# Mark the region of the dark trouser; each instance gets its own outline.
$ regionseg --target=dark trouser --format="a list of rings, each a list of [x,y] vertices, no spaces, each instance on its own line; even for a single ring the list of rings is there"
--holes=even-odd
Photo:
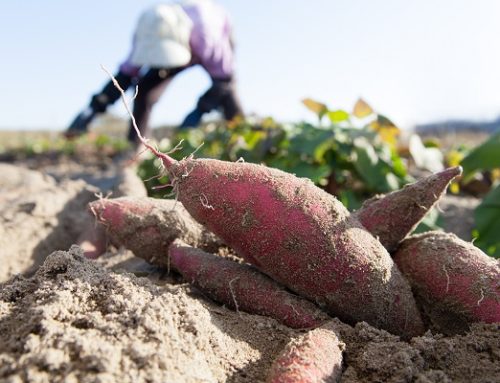
[[[149,121],[153,107],[158,101],[173,77],[186,68],[182,67],[171,69],[153,68],[147,71],[145,75],[140,77],[137,83],[138,91],[133,106],[133,113],[136,124],[142,136],[146,136],[149,128]],[[242,115],[242,109],[236,93],[235,84],[233,78],[223,79],[212,78],[212,85],[199,99],[196,107],[183,121],[180,128],[195,127],[201,122],[202,115],[216,109],[220,109],[227,121],[238,115]],[[92,113],[85,116],[79,115],[71,125],[69,129],[83,132],[96,114],[105,112],[107,107],[119,99],[121,94],[111,80],[104,87],[101,92],[93,96],[90,103]],[[129,76],[119,72],[115,77],[123,89],[127,90],[132,84],[133,79]],[[136,143],[140,142],[131,121],[128,136],[128,141]]]
[[[90,106],[95,113],[101,113],[105,112],[108,106],[116,102],[121,96],[121,92],[114,85],[113,81],[109,81],[103,88],[100,93],[94,95],[91,99]],[[121,72],[119,72],[115,75],[115,79],[123,90],[127,91],[126,90],[132,85],[133,79],[132,77]]]
[[[177,68],[168,70],[162,69],[154,69],[152,68],[143,76],[139,80],[137,84],[138,91],[133,106],[133,113],[136,124],[142,136],[146,136],[149,128],[149,121],[153,107],[158,101],[173,77],[186,68]],[[138,143],[139,139],[131,121],[128,136],[129,141]]]
[[[100,92],[92,96],[89,106],[86,110],[80,112],[70,124],[65,133],[66,137],[72,137],[77,136],[86,132],[88,128],[88,126],[97,114],[105,112],[108,106],[114,103],[120,97],[121,93],[114,85],[113,81],[109,81]],[[132,77],[121,72],[118,72],[115,77],[116,80],[122,89],[127,90],[131,85],[133,80]]]
[[[236,93],[235,85],[233,79],[212,79],[212,86],[200,98],[194,111],[189,114],[181,125],[184,128],[197,126],[201,119],[202,115],[216,109],[221,109],[226,120],[231,120],[237,115],[242,115],[242,109]],[[146,136],[148,130],[149,120],[153,106],[159,99],[174,76],[186,68],[178,68],[173,70],[155,69],[151,69],[138,81],[138,94],[134,101],[133,114],[138,128],[143,136]],[[134,128],[131,124],[129,131],[128,139],[133,142],[138,142],[138,138]]]

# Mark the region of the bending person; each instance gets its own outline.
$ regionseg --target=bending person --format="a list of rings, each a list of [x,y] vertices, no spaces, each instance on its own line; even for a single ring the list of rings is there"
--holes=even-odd
[[[209,0],[198,0],[183,3],[161,4],[145,10],[140,17],[134,35],[132,49],[126,61],[121,64],[115,78],[125,91],[133,85],[138,85],[138,93],[133,104],[133,114],[141,134],[145,137],[148,132],[150,115],[153,107],[165,90],[172,79],[180,72],[198,64],[207,71],[212,81],[211,87],[200,97],[194,110],[185,118],[180,127],[185,128],[197,126],[200,122],[203,115],[213,110],[220,110],[226,120],[232,120],[235,116],[243,114],[236,90],[234,75],[234,47],[231,24],[228,15],[222,7]],[[65,133],[69,137],[84,133],[95,116],[106,111],[108,107],[119,99],[120,93],[110,80],[100,92],[92,96],[89,106],[78,114]],[[128,135],[129,141],[137,144],[137,137],[131,123]]]

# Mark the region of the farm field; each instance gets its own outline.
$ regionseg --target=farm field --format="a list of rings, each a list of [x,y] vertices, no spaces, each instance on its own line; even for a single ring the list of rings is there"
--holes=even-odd
[[[216,299],[191,277],[186,277],[170,263],[168,243],[156,257],[127,245],[131,236],[138,235],[145,249],[155,233],[139,228],[118,239],[112,236],[114,221],[90,214],[87,204],[115,198],[160,199],[177,197],[195,219],[212,228],[191,211],[181,191],[161,188],[171,182],[174,174],[157,178],[159,161],[148,152],[132,156],[118,127],[111,137],[102,134],[103,128],[69,143],[54,132],[0,132],[0,171],[0,212],[0,381],[74,382],[265,382],[274,362],[289,342],[306,335],[307,329],[285,325],[279,318],[249,313],[235,289],[237,276],[229,281],[229,304]],[[182,148],[169,154],[177,160],[187,157],[222,159],[236,165],[263,164],[312,181],[327,201],[334,194],[347,217],[355,216],[370,197],[402,190],[404,185],[422,180],[449,167],[463,165],[465,174],[452,182],[418,227],[417,232],[434,231],[453,233],[459,241],[474,244],[492,272],[477,276],[481,291],[473,306],[487,304],[493,318],[500,316],[500,297],[498,248],[486,226],[500,222],[489,207],[499,206],[494,194],[500,179],[496,160],[468,159],[473,151],[495,140],[494,136],[453,133],[430,137],[405,137],[385,116],[357,109],[350,117],[309,101],[308,106],[318,114],[318,124],[280,124],[271,120],[239,121],[229,126],[213,122],[188,132],[177,132],[172,127],[152,132],[161,151],[168,152],[182,139]],[[500,382],[500,322],[471,319],[466,309],[445,301],[437,319],[412,286],[423,325],[419,334],[397,333],[368,316],[361,321],[345,313],[357,298],[344,297],[338,318],[316,299],[306,296],[290,282],[280,294],[292,294],[308,301],[338,338],[337,350],[342,356],[336,370],[338,382]],[[235,265],[251,263],[236,239],[216,233],[221,239],[210,252]],[[81,246],[85,228],[106,228],[103,254],[93,260],[83,254],[89,247]],[[307,257],[312,254],[296,252],[311,245],[301,242],[292,248],[290,257]],[[368,234],[373,248],[379,246],[391,265],[395,264],[379,242],[382,238]],[[208,199],[199,201],[208,213],[219,208]],[[453,276],[455,260],[446,265],[446,278]],[[197,222],[181,227],[185,232],[199,230]],[[371,285],[363,299],[368,303],[375,288]],[[260,254],[256,256],[255,268],[262,269]],[[350,126],[357,117],[364,122],[358,126]],[[266,274],[276,281],[273,271],[263,270]],[[372,247],[359,250],[370,254]],[[455,282],[451,278],[445,290]],[[216,272],[209,279],[220,278]]]

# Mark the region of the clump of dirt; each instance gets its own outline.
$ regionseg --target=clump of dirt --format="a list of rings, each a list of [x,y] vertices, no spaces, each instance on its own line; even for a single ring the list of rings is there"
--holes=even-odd
[[[87,203],[96,199],[96,194],[100,190],[82,181],[65,180],[58,182],[50,176],[38,172],[7,164],[0,164],[0,172],[2,176],[0,180],[0,253],[0,283],[18,273],[31,273],[41,264],[46,256],[55,250],[66,250],[77,240],[82,227],[91,223],[91,217],[86,211]]]
[[[290,338],[292,331],[270,319],[261,317],[256,322],[255,317],[242,313],[236,313],[214,305],[196,295],[190,294],[188,286],[167,284],[158,286],[145,279],[126,273],[114,273],[84,258],[80,248],[74,246],[68,252],[58,251],[50,255],[31,279],[17,277],[0,291],[0,378],[44,382],[63,381],[94,382],[98,381],[143,382],[220,382],[224,381],[247,382],[262,381],[273,357]]]
[[[66,250],[75,243],[85,227],[93,226],[95,220],[87,211],[88,203],[97,199],[97,194],[112,193],[113,197],[124,195],[143,197],[147,195],[145,187],[132,168],[128,168],[118,171],[115,166],[114,175],[101,184],[91,185],[81,179],[72,179],[68,177],[55,178],[45,172],[30,170],[22,166],[0,163],[0,172],[2,176],[0,180],[0,262],[0,283],[19,273],[29,274],[35,271],[47,255],[56,250]],[[84,168],[75,166],[82,173]]]
[[[354,329],[346,326],[341,327],[341,339],[346,343],[345,360],[346,368],[341,379],[342,383],[377,382],[417,382],[421,383],[440,382],[496,382],[500,380],[500,324],[474,324],[468,334],[451,337],[446,337],[428,332],[424,336],[414,338],[409,342],[403,342],[399,338],[384,331],[376,329],[364,323],[358,323]]]
[[[67,252],[59,251],[50,255],[34,276],[28,279],[18,277],[8,283],[0,293],[0,378],[49,382],[62,380],[88,382],[102,381],[141,382],[263,382],[273,360],[290,340],[299,336],[302,332],[291,330],[269,318],[230,311],[209,301],[185,284],[157,283],[125,272],[113,272],[83,257],[79,248],[75,246]],[[500,379],[500,325],[473,325],[470,332],[462,336],[446,337],[429,333],[405,343],[398,337],[360,322],[354,328],[335,320],[340,338],[346,345],[341,382],[494,382]]]

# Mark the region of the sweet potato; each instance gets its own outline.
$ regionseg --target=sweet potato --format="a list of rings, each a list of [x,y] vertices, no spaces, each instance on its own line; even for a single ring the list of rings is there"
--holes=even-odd
[[[162,200],[144,197],[123,197],[114,199],[100,199],[89,203],[89,209],[95,216],[98,222],[106,227],[107,236],[114,245],[126,247],[136,255],[154,264],[161,266],[167,266],[167,250],[169,245],[178,238],[191,245],[213,251],[223,244],[216,236],[208,231],[194,220],[184,208],[181,203],[170,200]]]
[[[462,173],[462,167],[453,167],[419,180],[414,183],[406,185],[403,189],[384,195],[379,195],[367,200],[355,214],[366,229],[380,241],[389,252],[394,251],[399,243],[414,230],[417,225],[445,192],[451,180]]]
[[[471,322],[484,322],[489,323],[500,322],[500,266],[498,261],[488,256],[471,244],[460,239],[453,234],[438,232],[429,232],[423,234],[412,236],[403,241],[394,256],[395,261],[410,283],[419,302],[433,325],[445,333],[463,332]]]
[[[189,282],[198,287],[211,298],[231,308],[254,314],[269,316],[292,328],[307,328],[316,327],[328,320],[328,316],[312,303],[298,296],[289,293],[284,287],[247,264],[241,264],[203,251],[186,245],[177,239],[169,246],[169,255],[171,268],[177,271]]]
[[[241,256],[275,280],[297,293],[317,303],[329,313],[349,323],[364,321],[404,337],[423,333],[423,325],[408,284],[396,267],[385,249],[347,210],[336,198],[315,186],[312,182],[278,170],[259,165],[238,162],[234,163],[216,160],[187,158],[177,162],[145,142],[146,146],[161,159],[175,187],[178,198],[195,219],[218,236]]]
[[[84,227],[81,233],[76,242],[80,247],[83,251],[85,257],[91,259],[95,259],[102,255],[106,250],[108,243],[104,227],[100,226],[96,226],[94,222],[89,221]]]
[[[267,381],[269,383],[308,383],[337,382],[341,376],[342,370],[343,351],[345,346],[340,340],[333,326],[326,324],[321,327],[308,332],[297,339],[290,342],[274,362],[270,370]]]

